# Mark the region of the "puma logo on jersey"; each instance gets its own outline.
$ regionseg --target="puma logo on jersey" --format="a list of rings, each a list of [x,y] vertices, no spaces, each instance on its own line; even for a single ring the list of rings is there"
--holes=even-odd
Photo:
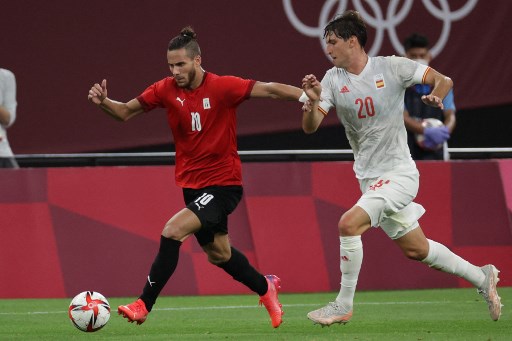
[[[349,88],[345,85],[344,85],[340,91],[340,93],[346,93],[350,92]]]
[[[181,104],[183,106],[185,99],[182,100],[181,98],[177,97],[176,96],[176,100],[178,100]]]

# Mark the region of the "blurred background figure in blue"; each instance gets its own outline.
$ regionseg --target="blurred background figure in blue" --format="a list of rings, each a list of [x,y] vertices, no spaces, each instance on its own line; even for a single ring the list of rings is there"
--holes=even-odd
[[[456,110],[454,101],[453,88],[443,100],[444,109],[429,106],[423,103],[420,96],[427,95],[432,91],[430,85],[426,84],[417,84],[407,89],[405,95],[404,121],[408,134],[408,142],[413,160],[448,160],[447,141],[455,128],[456,120]],[[431,62],[432,58],[429,48],[429,42],[427,37],[414,33],[406,38],[403,44],[405,52],[405,56],[422,64],[427,65]]]

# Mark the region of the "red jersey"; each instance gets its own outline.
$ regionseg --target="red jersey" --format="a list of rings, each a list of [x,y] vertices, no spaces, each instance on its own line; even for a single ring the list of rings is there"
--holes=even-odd
[[[213,185],[242,185],[241,161],[237,152],[236,119],[236,107],[250,96],[255,81],[232,76],[219,76],[213,73],[205,72],[203,80],[200,86],[192,91],[178,87],[173,77],[168,77],[157,82],[150,86],[137,98],[146,112],[157,107],[167,108],[167,119],[173,135],[176,149],[175,179],[178,186],[195,189]]]

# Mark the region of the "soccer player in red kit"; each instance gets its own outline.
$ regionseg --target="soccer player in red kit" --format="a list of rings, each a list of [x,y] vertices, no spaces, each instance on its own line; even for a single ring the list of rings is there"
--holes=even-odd
[[[193,234],[207,255],[209,262],[223,269],[236,280],[242,283],[260,296],[260,303],[265,306],[271,318],[272,325],[275,329],[281,324],[283,311],[278,300],[281,279],[274,275],[263,276],[251,265],[242,253],[230,245],[227,224],[228,216],[236,207],[241,199],[243,191],[242,185],[241,162],[237,152],[236,131],[236,107],[250,97],[299,100],[302,90],[292,86],[273,82],[267,83],[230,76],[219,76],[202,69],[200,48],[196,39],[196,34],[191,27],[186,27],[169,44],[167,54],[168,64],[172,75],[161,80],[148,87],[141,95],[125,103],[112,100],[107,97],[106,79],[89,90],[88,99],[114,118],[125,121],[136,115],[160,107],[167,108],[167,118],[173,134],[176,150],[175,176],[177,185],[182,187],[186,207],[175,214],[165,225],[161,236],[159,250],[152,265],[141,296],[133,303],[119,307],[117,311],[131,322],[144,323],[158,296],[177,266],[180,246],[184,240]]]

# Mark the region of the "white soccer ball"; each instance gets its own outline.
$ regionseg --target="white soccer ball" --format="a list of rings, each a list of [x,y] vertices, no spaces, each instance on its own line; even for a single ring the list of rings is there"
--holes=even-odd
[[[110,305],[106,298],[100,293],[92,291],[85,291],[73,297],[68,310],[70,319],[74,326],[80,330],[86,332],[94,332],[105,326],[110,317]]]
[[[437,119],[433,118],[422,119],[422,125],[424,128],[431,127],[440,127],[444,125],[445,124],[441,121]],[[438,150],[442,148],[444,144],[439,144],[432,149],[433,148],[428,148],[424,146],[424,142],[425,138],[423,134],[416,134],[415,136],[417,144],[422,148],[428,150]]]

